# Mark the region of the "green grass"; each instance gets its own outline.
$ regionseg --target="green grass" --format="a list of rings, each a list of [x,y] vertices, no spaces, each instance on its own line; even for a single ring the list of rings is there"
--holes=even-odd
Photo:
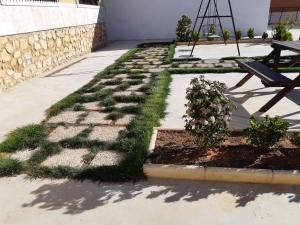
[[[74,93],[66,97],[52,106],[47,110],[47,116],[48,118],[59,114],[62,111],[68,108],[69,108],[75,104],[80,96],[78,93]]]
[[[7,159],[0,159],[0,177],[6,176],[10,176],[18,174],[22,172],[23,168],[22,163],[16,160],[12,159],[11,159],[5,158]]]
[[[27,148],[35,148],[37,147],[44,142],[46,138],[48,133],[46,128],[44,125],[40,124],[33,124],[20,128],[19,128],[12,132],[8,135],[7,139],[0,144],[0,152],[13,152]]]
[[[174,61],[173,60],[175,54],[176,44],[174,43],[172,44],[170,44],[169,47],[168,51],[168,55],[165,61],[165,64],[170,64]]]

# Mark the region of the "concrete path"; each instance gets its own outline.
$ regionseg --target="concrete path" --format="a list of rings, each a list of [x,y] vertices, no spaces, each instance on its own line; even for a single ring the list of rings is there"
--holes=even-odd
[[[75,91],[88,82],[98,73],[111,64],[124,53],[138,44],[138,42],[114,42],[99,51],[89,54],[82,60],[62,70],[50,75],[45,75],[34,78],[24,82],[0,94],[0,106],[1,110],[0,117],[0,122],[1,126],[0,133],[0,142],[4,139],[6,134],[7,134],[16,128],[33,123],[38,123],[44,119],[45,114],[45,110],[55,103],[71,93]]]
[[[219,59],[223,58],[228,57],[238,56],[237,48],[235,44],[226,44],[228,45],[220,44],[215,44],[211,45],[197,45],[193,53],[194,57],[204,59]],[[246,57],[265,56],[269,54],[272,50],[270,44],[263,44],[245,43],[241,43],[240,46],[241,56]],[[176,46],[175,59],[185,58],[189,56],[190,52],[191,52],[192,46],[181,46]],[[288,55],[294,55],[295,53],[288,51],[283,51],[281,56]]]
[[[152,180],[143,182],[118,184],[99,184],[88,182],[77,182],[65,180],[26,180],[23,175],[17,177],[0,179],[0,224],[11,225],[41,225],[64,225],[68,224],[77,225],[95,224],[100,225],[230,225],[277,225],[300,224],[300,187],[216,183],[163,180]]]
[[[233,88],[245,75],[244,73],[227,73],[225,74],[205,74],[206,79],[217,80],[226,84],[228,88],[227,94],[236,104],[238,108],[233,113],[233,119],[230,124],[232,129],[246,129],[250,124],[248,123],[250,115],[256,112],[283,88],[265,88],[257,77],[251,78],[242,88]],[[192,78],[199,77],[199,74],[187,74],[183,75],[172,75],[172,79],[170,95],[168,96],[167,101],[168,105],[166,110],[167,114],[165,118],[161,122],[161,126],[165,128],[175,128],[184,129],[185,122],[182,117],[186,110],[185,106],[186,101],[185,97],[186,89],[189,85]],[[258,113],[259,116],[263,116],[267,115],[274,116],[278,115],[280,117],[289,121],[292,129],[300,130],[300,95],[299,88],[297,88],[289,94],[267,112],[262,114]],[[285,75],[292,79],[293,79],[300,73],[290,73]]]

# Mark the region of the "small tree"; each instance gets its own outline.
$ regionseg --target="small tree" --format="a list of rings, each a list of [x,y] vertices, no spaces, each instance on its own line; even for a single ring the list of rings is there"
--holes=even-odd
[[[255,35],[255,31],[254,28],[249,28],[248,32],[246,33],[248,33],[248,37],[251,39],[254,39]]]
[[[262,40],[263,38],[264,40],[268,38],[268,36],[269,36],[267,32],[264,32],[262,36]]]
[[[242,36],[242,32],[239,28],[236,33],[236,36],[237,40],[241,40]]]
[[[188,41],[190,36],[191,25],[192,23],[191,18],[185,15],[184,14],[178,22],[177,29],[176,28],[177,41]]]
[[[224,29],[224,40],[227,45],[227,41],[230,39],[231,33],[228,29]]]
[[[203,147],[212,147],[221,142],[225,140],[229,132],[228,125],[231,118],[231,112],[235,107],[234,103],[227,97],[225,95],[226,85],[222,83],[215,81],[206,80],[203,75],[198,78],[191,79],[190,87],[186,90],[186,98],[188,101],[185,107],[187,108],[186,113],[183,117],[186,123],[185,127],[188,132],[195,138],[196,143]]]

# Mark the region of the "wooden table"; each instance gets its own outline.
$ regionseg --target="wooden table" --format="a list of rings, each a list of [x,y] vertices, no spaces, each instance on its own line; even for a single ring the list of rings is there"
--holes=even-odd
[[[288,67],[294,66],[298,63],[296,62],[300,62],[300,41],[273,41],[271,46],[273,49],[273,51],[263,60],[263,64],[269,64],[269,61],[273,59],[274,60],[274,64],[270,65],[275,69],[277,69],[279,66],[280,59],[281,53],[284,50],[289,50],[299,54],[295,56],[288,65]]]

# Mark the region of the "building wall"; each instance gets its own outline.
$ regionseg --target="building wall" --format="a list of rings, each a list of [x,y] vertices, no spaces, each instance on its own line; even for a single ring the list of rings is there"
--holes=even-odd
[[[105,0],[105,15],[108,32],[108,38],[111,40],[123,40],[146,39],[174,39],[177,22],[182,15],[184,14],[195,17],[201,0],[162,0],[164,1],[158,0]],[[250,27],[254,27],[257,33],[260,34],[267,30],[268,20],[270,5],[270,0],[231,0],[236,23],[236,27],[240,29],[245,33]],[[226,14],[229,13],[228,2],[224,0],[218,1],[220,13]],[[231,23],[228,23],[228,19],[224,19],[224,26],[231,29]]]
[[[96,11],[89,8],[83,8],[67,7],[62,10],[58,7],[47,7],[15,6],[14,14],[9,6],[0,6],[0,20],[2,25],[1,18],[5,19],[4,26],[0,26],[0,60],[0,92],[20,82],[38,75],[80,56],[88,53],[103,46],[106,41],[106,31],[104,23],[99,20],[99,6]],[[8,9],[7,15],[19,15],[13,17],[5,18],[1,12],[5,12],[4,8]],[[62,12],[69,12],[69,15],[63,15]],[[25,14],[19,14],[24,10]],[[30,15],[30,9],[34,15]],[[78,16],[73,14],[79,12]]]

